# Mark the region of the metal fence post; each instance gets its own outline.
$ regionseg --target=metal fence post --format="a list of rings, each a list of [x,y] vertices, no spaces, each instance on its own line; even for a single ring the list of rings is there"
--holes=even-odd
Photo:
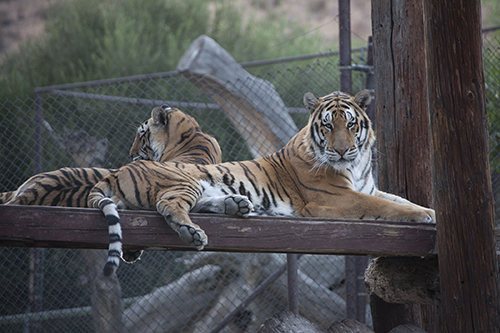
[[[35,167],[34,173],[37,174],[42,172],[42,131],[42,109],[41,102],[42,104],[40,93],[35,89],[35,116],[34,120],[35,124],[34,143]]]
[[[29,274],[29,311],[32,313],[38,312],[42,310],[41,306],[43,298],[43,274],[42,272],[43,250],[38,248],[31,248],[29,254],[30,265]],[[35,160],[34,173],[37,174],[42,172],[42,118],[41,96],[35,89],[35,117],[34,150]],[[28,322],[29,332],[39,332],[41,327],[40,321],[37,320]]]
[[[352,87],[351,57],[350,18],[350,0],[339,0],[339,34],[340,76],[340,86],[342,92],[351,93]],[[346,277],[345,281],[346,293],[346,312],[347,318],[356,319],[361,322],[364,322],[364,318],[360,318],[357,310],[361,307],[358,304],[358,277],[357,268],[359,260],[357,256],[346,256],[345,261],[345,271]]]
[[[297,254],[287,253],[287,271],[288,293],[288,309],[292,312],[297,315],[299,314],[298,287],[298,271]]]

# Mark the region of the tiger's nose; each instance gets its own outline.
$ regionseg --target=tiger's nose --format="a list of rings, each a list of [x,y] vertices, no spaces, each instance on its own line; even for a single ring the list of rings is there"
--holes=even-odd
[[[344,148],[338,149],[340,148],[334,148],[337,153],[341,156],[342,156],[346,153],[349,148]]]

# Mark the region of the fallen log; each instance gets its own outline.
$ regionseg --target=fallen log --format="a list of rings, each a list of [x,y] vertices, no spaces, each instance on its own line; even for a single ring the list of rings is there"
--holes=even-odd
[[[177,66],[178,71],[202,92],[214,100],[226,113],[229,119],[245,141],[254,158],[266,156],[279,150],[298,132],[297,128],[284,103],[272,84],[267,81],[253,76],[249,73],[224,49],[210,37],[202,35],[191,44],[182,57]]]

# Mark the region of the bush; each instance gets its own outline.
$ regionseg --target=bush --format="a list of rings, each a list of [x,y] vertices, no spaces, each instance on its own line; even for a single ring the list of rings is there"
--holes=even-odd
[[[217,1],[212,15],[205,0],[152,0],[145,2],[133,0],[111,1],[87,0],[74,0],[53,6],[49,11],[46,26],[47,36],[39,40],[20,45],[20,51],[7,57],[1,66],[3,74],[0,78],[0,98],[31,95],[35,87],[174,70],[185,50],[194,39],[203,34],[211,36],[239,61],[245,61],[317,52],[322,40],[317,34],[305,34],[306,30],[281,19],[259,21],[252,19],[244,23],[240,12],[232,3],[224,0]],[[304,37],[293,39],[300,34]]]

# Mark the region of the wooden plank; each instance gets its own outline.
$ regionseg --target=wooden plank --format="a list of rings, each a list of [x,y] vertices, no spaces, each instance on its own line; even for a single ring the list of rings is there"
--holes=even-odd
[[[489,162],[488,129],[483,69],[480,0],[444,1],[424,0],[429,105],[432,136],[433,179],[439,249],[440,290],[441,294],[439,332],[500,332],[498,275],[494,239],[494,209]]]
[[[208,236],[209,244],[205,249],[209,251],[258,252],[281,252],[323,254],[366,254],[422,256],[434,254],[435,244],[435,224],[362,221],[343,221],[313,218],[273,217],[253,217],[245,219],[213,214],[191,214],[192,220],[203,228]],[[0,246],[9,246],[83,248],[108,248],[107,226],[102,213],[96,209],[53,207],[2,205],[0,209]],[[175,250],[193,250],[180,240],[158,213],[149,211],[121,211],[124,244],[126,248],[166,249]]]

